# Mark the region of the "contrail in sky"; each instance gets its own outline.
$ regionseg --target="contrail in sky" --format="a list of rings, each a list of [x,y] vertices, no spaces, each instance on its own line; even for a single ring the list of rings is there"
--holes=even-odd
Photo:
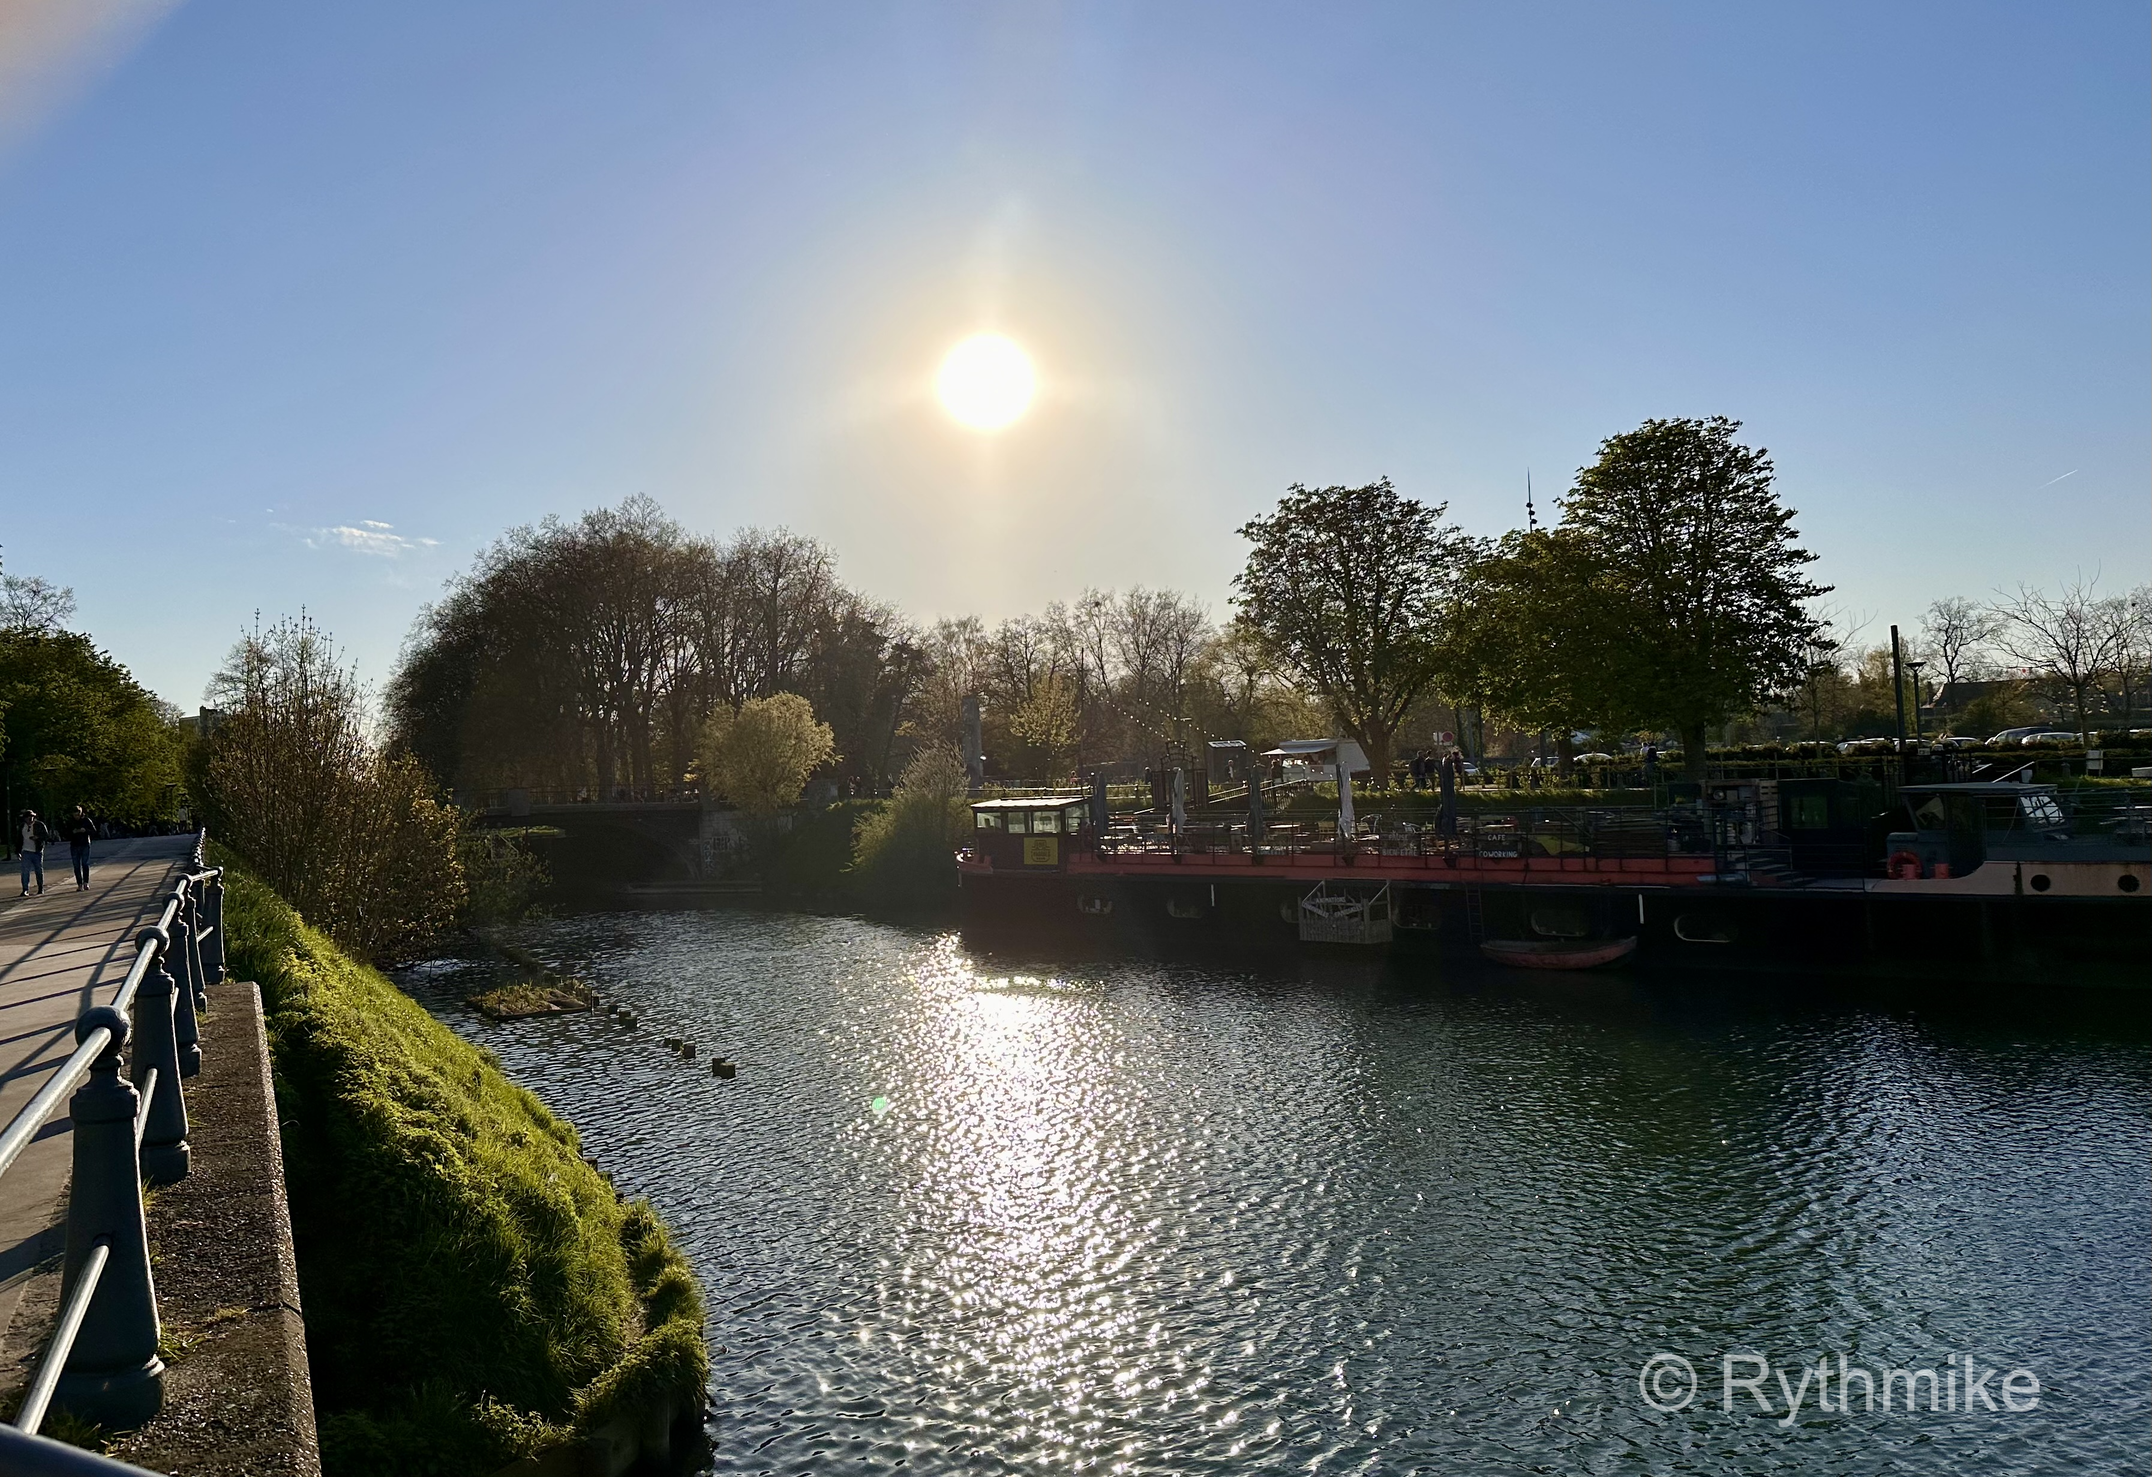
[[[2070,476],[2075,475],[2078,469],[2073,469],[2069,472],[2067,472],[2051,480],[2035,490],[2042,490],[2046,487],[2051,486]]]

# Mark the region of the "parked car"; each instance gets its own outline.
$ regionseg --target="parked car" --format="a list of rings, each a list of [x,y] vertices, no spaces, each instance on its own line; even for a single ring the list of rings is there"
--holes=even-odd
[[[1943,735],[1931,741],[1934,749],[1946,751],[1968,749],[1982,746],[1983,741],[1973,736]]]
[[[2081,736],[2074,731],[2045,730],[2028,734],[2019,741],[2021,747],[2057,747],[2079,744]]]
[[[1840,754],[1888,754],[1896,751],[1896,740],[1889,738],[1867,738],[1841,742],[1836,746]]]
[[[1989,747],[2001,747],[2018,746],[2022,740],[2031,735],[2047,731],[2042,725],[2005,729],[1986,740]]]

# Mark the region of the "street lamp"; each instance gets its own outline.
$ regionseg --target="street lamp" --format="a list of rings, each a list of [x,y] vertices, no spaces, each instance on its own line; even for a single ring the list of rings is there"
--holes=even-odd
[[[1917,660],[1906,662],[1906,667],[1912,673],[1914,704],[1913,710],[1914,728],[1914,740],[1917,746],[1921,739],[1920,711],[1922,700],[1920,674],[1927,662]]]

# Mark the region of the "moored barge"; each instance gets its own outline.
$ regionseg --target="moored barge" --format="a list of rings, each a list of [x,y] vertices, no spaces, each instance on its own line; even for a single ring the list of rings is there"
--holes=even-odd
[[[1003,798],[974,803],[972,844],[957,855],[966,934],[980,939],[1274,947],[1298,943],[1475,954],[1487,940],[1634,943],[1635,959],[1679,965],[1849,969],[1895,976],[2128,985],[2152,984],[2152,807],[2127,798],[2069,813],[2054,786],[2011,783],[1904,785],[1891,811],[1850,832],[1820,789],[1751,781],[1710,786],[1695,804],[1659,810],[1540,810],[1458,817],[1449,826],[1371,817],[1362,823],[1228,816],[1172,824],[1165,817],[1108,815],[1102,793]],[[1804,819],[1838,843],[1802,845]]]

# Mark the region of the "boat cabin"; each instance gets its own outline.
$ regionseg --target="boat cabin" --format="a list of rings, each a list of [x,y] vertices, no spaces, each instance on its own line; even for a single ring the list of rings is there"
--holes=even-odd
[[[1917,857],[1921,876],[1965,876],[1997,852],[2014,856],[2033,855],[2071,842],[2071,828],[2051,786],[2003,782],[1962,782],[1902,786],[1898,796],[1913,829],[1889,835],[1890,854]]]
[[[1080,837],[1089,837],[1091,800],[1080,794],[985,800],[971,804],[973,823],[972,850],[990,861],[996,869],[1060,869]]]

